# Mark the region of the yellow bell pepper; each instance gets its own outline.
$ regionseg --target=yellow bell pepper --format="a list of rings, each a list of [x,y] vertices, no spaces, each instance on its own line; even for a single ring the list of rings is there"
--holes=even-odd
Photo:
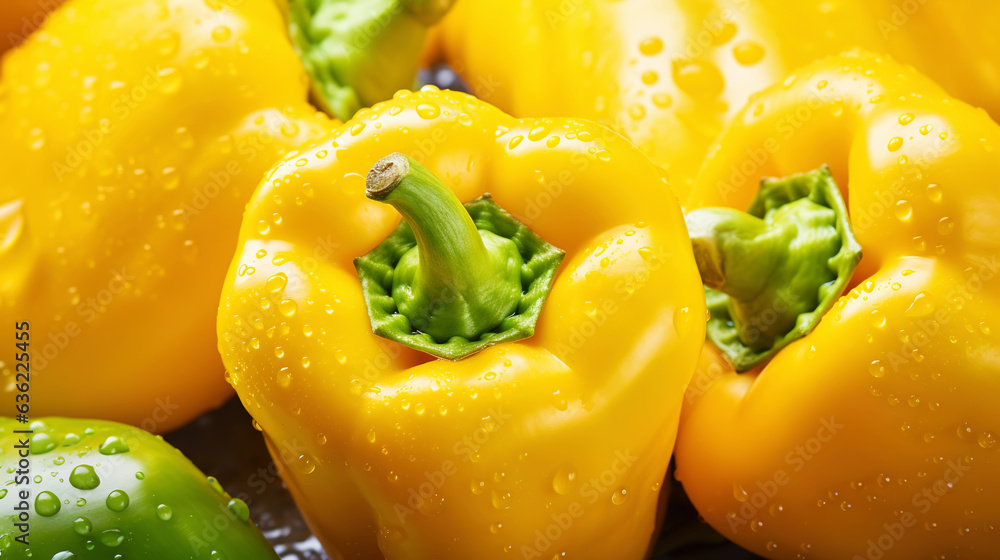
[[[1000,444],[1000,420],[995,411],[1000,385],[994,318],[1000,313],[996,227],[1000,198],[991,181],[1000,171],[1000,128],[987,114],[952,98],[930,80],[891,60],[855,52],[815,62],[766,90],[749,103],[719,139],[696,182],[687,207],[694,214],[707,205],[747,209],[762,177],[785,176],[828,164],[849,203],[850,222],[864,255],[849,288],[811,333],[779,350],[770,362],[741,375],[713,347],[707,347],[687,395],[676,451],[677,475],[700,514],[722,534],[757,554],[773,559],[831,559],[994,558],[1000,543]]]
[[[424,27],[398,2],[381,2],[382,13],[365,3],[313,3],[293,2],[286,7],[294,16],[291,28],[273,0],[73,0],[52,14],[43,27],[4,59],[0,96],[0,163],[7,173],[0,187],[0,321],[32,323],[33,413],[105,418],[134,424],[151,431],[170,431],[230,396],[216,347],[214,320],[219,293],[247,199],[265,171],[295,146],[338,125],[306,102],[310,86],[323,105],[350,115],[356,106],[412,84],[416,55],[403,52],[397,60],[386,56],[387,39],[420,43]],[[0,354],[6,393],[14,392],[14,347],[6,344]],[[331,6],[354,18],[334,35],[323,34]],[[376,19],[385,33],[373,32],[366,19]],[[308,79],[296,51],[307,61],[313,80]],[[372,85],[366,76],[374,67],[381,79]],[[335,37],[357,48],[338,51]]]
[[[711,142],[743,106],[751,94],[783,78],[796,67],[856,46],[888,53],[927,72],[960,98],[987,107],[995,117],[1000,115],[1000,42],[995,40],[994,25],[1000,18],[1000,6],[997,2],[902,0],[635,0],[612,2],[601,0],[476,0],[460,2],[445,21],[427,60],[445,59],[461,74],[474,94],[517,116],[556,115],[586,118],[607,124],[629,138],[669,173],[672,188],[683,201]]]
[[[556,119],[516,120],[468,95],[426,88],[374,106],[270,171],[249,205],[219,308],[218,337],[231,383],[263,432],[276,459],[287,441],[306,448],[297,460],[282,465],[284,479],[313,529],[331,555],[356,558],[420,559],[596,557],[643,558],[654,535],[681,398],[704,336],[704,300],[679,209],[658,168],[620,136],[592,123]]]

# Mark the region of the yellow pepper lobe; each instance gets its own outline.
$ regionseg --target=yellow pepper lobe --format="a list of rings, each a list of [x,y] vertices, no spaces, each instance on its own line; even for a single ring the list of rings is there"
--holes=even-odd
[[[17,233],[2,250],[4,263],[0,291],[0,320],[31,320],[34,413],[117,419],[157,431],[167,431],[220,404],[231,394],[221,375],[212,325],[215,303],[245,201],[265,170],[293,146],[334,126],[308,105],[306,89],[279,10],[268,0],[251,0],[220,12],[199,0],[178,0],[169,11],[149,2],[82,0],[50,14],[43,28],[3,60],[0,161],[9,173],[0,186],[0,208],[17,208],[8,220]],[[12,347],[3,349],[0,361],[13,368]]]
[[[1000,544],[1000,535],[991,529],[1000,513],[1000,477],[994,441],[1000,430],[994,408],[1000,389],[991,321],[1000,312],[994,219],[986,209],[1000,207],[999,197],[989,178],[1000,172],[1000,157],[982,146],[1000,143],[1000,127],[984,113],[953,98],[916,71],[888,59],[855,51],[815,62],[761,93],[719,138],[719,149],[706,161],[686,206],[691,211],[714,206],[748,208],[762,177],[798,174],[825,160],[847,201],[851,227],[865,254],[845,292],[810,333],[785,347],[765,365],[738,375],[713,346],[707,345],[685,401],[676,452],[677,476],[700,513],[716,530],[751,551],[771,559],[883,557],[904,559],[947,555],[987,559]],[[731,173],[759,149],[772,155],[758,171],[742,178]],[[774,133],[810,107],[811,117],[780,141]],[[922,135],[919,128],[931,125],[948,136]]]
[[[643,559],[654,536],[682,389],[691,375],[704,332],[705,309],[704,298],[680,211],[658,168],[624,139],[592,123],[558,119],[517,120],[470,96],[428,88],[377,105],[272,170],[250,203],[218,310],[219,347],[234,386],[279,457],[286,442],[302,442],[298,456],[283,473],[296,500],[327,550],[345,556],[396,559],[509,559],[512,554]],[[488,192],[498,207],[565,254],[531,338],[499,342],[457,361],[438,358],[373,333],[369,304],[396,306],[392,292],[366,299],[358,281],[371,278],[391,287],[388,276],[367,274],[354,264],[405,225],[406,212],[366,197],[366,174],[388,151],[403,154],[438,178],[478,227],[499,225],[491,213],[475,217],[472,205]],[[574,520],[552,544],[536,543],[537,533],[553,524],[553,515]],[[282,300],[294,300],[298,311],[289,317],[277,310]],[[262,233],[257,225],[279,213],[281,225]]]
[[[721,130],[737,115],[755,93],[783,79],[798,66],[857,47],[891,56],[933,77],[958,98],[987,110],[995,118],[1000,118],[999,42],[994,40],[994,22],[1000,20],[1000,3],[963,0],[942,2],[883,0],[780,0],[630,1],[584,0],[495,0],[486,2],[458,2],[425,51],[425,60],[449,62],[477,96],[519,117],[543,114],[590,119],[608,125],[625,135],[670,173],[671,187],[682,201],[692,189],[701,164]],[[785,122],[774,134],[780,138],[802,119]]]

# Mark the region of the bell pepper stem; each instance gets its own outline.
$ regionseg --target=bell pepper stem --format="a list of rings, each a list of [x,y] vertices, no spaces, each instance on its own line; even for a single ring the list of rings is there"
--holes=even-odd
[[[738,371],[745,371],[763,362],[792,341],[808,333],[818,322],[844,289],[861,257],[861,249],[854,238],[844,202],[828,168],[824,166],[817,170],[783,179],[765,179],[748,212],[719,207],[696,209],[687,214],[686,219],[695,259],[704,283],[711,314],[707,331],[709,337],[729,358]]]
[[[794,324],[795,318],[804,306],[797,305],[782,305],[783,290],[787,289],[786,278],[775,278],[779,263],[788,260],[788,246],[794,235],[786,226],[769,226],[760,218],[729,208],[707,208],[691,211],[687,217],[687,222],[697,265],[705,285],[731,297],[730,314],[744,322],[757,324],[754,336],[741,337],[746,345],[758,349],[767,348],[779,336]],[[755,314],[769,309],[774,312],[769,321],[756,320]],[[805,307],[814,306],[818,292],[813,291],[811,300],[804,301]],[[807,266],[826,263],[804,262],[802,266]]]
[[[727,208],[708,208],[691,211],[686,219],[694,255],[704,284],[709,287],[721,291],[739,299],[747,299],[763,290],[775,264],[775,259],[780,254],[770,249],[776,232],[767,228],[763,220],[747,213]]]
[[[404,255],[395,271],[392,294],[400,313],[406,316],[415,330],[429,334],[439,341],[446,341],[455,336],[474,339],[496,327],[517,308],[522,293],[519,272],[522,261],[514,242],[479,230],[464,206],[444,183],[420,164],[405,155],[395,153],[381,159],[371,169],[366,180],[366,193],[369,198],[392,205],[412,228],[416,242],[416,253]]]
[[[360,109],[389,98],[398,90],[414,86],[420,53],[429,27],[446,14],[455,0],[288,0],[289,27],[292,41],[311,80],[312,98],[326,112],[346,121]]]
[[[420,164],[401,154],[394,153],[378,161],[369,172],[366,183],[366,193],[369,198],[390,204],[404,217],[413,229],[420,251],[420,268],[424,288],[437,294],[445,294],[449,289],[464,290],[482,283],[487,261],[486,248],[473,221],[461,203],[447,186]]]

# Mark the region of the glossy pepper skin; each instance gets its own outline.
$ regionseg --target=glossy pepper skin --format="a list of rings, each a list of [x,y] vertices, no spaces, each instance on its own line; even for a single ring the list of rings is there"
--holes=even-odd
[[[711,142],[744,105],[751,94],[781,79],[798,66],[857,46],[890,54],[928,73],[952,93],[1000,116],[1000,44],[994,38],[993,23],[1000,19],[1000,4],[973,0],[939,2],[883,0],[621,0],[546,0],[527,2],[519,0],[461,1],[443,24],[437,46],[428,53],[429,60],[444,59],[460,73],[477,96],[517,116],[554,115],[593,119],[620,131],[667,170],[673,191],[684,201]]]
[[[761,177],[781,177],[829,164],[846,200],[854,232],[865,253],[848,291],[810,334],[784,348],[764,367],[739,375],[709,347],[687,393],[676,453],[677,475],[700,514],[722,534],[754,552],[771,559],[916,558],[993,558],[1000,542],[996,525],[1000,510],[1000,422],[994,408],[1000,385],[995,355],[995,320],[998,310],[996,208],[1000,202],[991,178],[1000,172],[1000,128],[984,113],[948,96],[938,85],[892,60],[855,52],[822,60],[799,71],[753,100],[720,138],[697,180],[687,209],[715,206],[746,208]],[[744,179],[732,179],[734,170],[755,167]]]
[[[529,557],[643,558],[655,529],[662,479],[669,461],[680,398],[704,336],[704,302],[681,216],[658,168],[620,136],[592,123],[559,119],[517,120],[467,95],[428,88],[376,105],[272,170],[250,202],[220,306],[218,334],[230,381],[265,433],[273,453],[290,441],[307,448],[296,463],[284,465],[284,479],[327,551],[344,558],[508,558],[512,553]],[[353,260],[367,254],[389,236],[401,218],[390,205],[365,199],[366,175],[377,160],[397,151],[420,162],[465,203],[489,192],[496,203],[565,255],[532,337],[491,346],[458,361],[440,359],[374,335]]]
[[[4,557],[60,559],[150,558],[172,560],[239,558],[253,560],[278,558],[269,544],[250,520],[247,504],[226,494],[215,478],[207,477],[178,451],[158,437],[129,426],[105,421],[48,417],[23,425],[11,419],[0,419],[0,461],[5,471],[0,499],[5,514],[0,521],[0,552]],[[29,451],[30,473],[22,474],[20,450]],[[23,510],[27,515],[27,534],[19,526]]]
[[[246,201],[265,171],[290,150],[340,123],[323,115],[306,100],[322,84],[348,99],[336,105],[350,116],[354,102],[378,100],[413,82],[417,53],[387,50],[389,32],[404,46],[422,39],[425,23],[448,6],[415,0],[384,0],[376,13],[367,2],[317,2],[258,0],[74,0],[50,15],[44,26],[4,60],[0,90],[0,164],[10,171],[0,187],[0,321],[32,323],[33,408],[37,413],[109,418],[159,432],[174,429],[230,397],[215,343],[213,324],[221,285]],[[8,346],[0,355],[4,375],[13,376],[14,354]],[[352,17],[348,26],[328,13],[337,10]],[[312,74],[308,78],[300,58],[308,51]],[[375,86],[366,81],[373,69],[383,78]],[[295,9],[294,27],[284,12]]]
[[[307,82],[285,32],[281,13],[270,0],[249,0],[235,5],[197,0],[154,2],[78,0],[51,14],[43,28],[4,59],[0,97],[0,162],[10,171],[0,187],[3,274],[0,278],[0,319],[32,322],[33,407],[38,413],[107,418],[165,432],[222,403],[230,394],[215,347],[213,329],[215,304],[245,202],[263,173],[294,146],[334,126],[307,103]],[[6,375],[13,375],[13,355],[7,347],[0,356]]]

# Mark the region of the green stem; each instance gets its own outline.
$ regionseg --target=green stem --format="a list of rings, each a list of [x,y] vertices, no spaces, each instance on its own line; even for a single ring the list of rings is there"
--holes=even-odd
[[[705,286],[730,296],[730,314],[740,325],[753,324],[755,329],[740,328],[742,343],[757,351],[771,347],[776,339],[791,328],[799,314],[815,307],[818,296],[818,285],[829,281],[833,276],[826,266],[826,260],[832,255],[828,253],[807,255],[791,262],[790,247],[797,228],[788,224],[768,224],[760,218],[729,208],[707,208],[691,211],[686,218],[695,258]],[[791,305],[782,304],[788,297],[789,281],[795,279],[786,277],[785,273],[818,275],[813,286],[806,286]],[[768,310],[773,310],[768,320],[754,320]],[[796,270],[789,270],[788,264],[792,264]]]
[[[522,294],[520,268],[523,262],[515,243],[487,231],[478,229],[466,209],[449,188],[419,163],[401,154],[394,153],[378,161],[368,174],[366,188],[368,198],[390,204],[401,214],[413,230],[417,245],[400,259],[394,272],[392,294],[400,313],[407,317],[415,330],[429,334],[437,341],[443,342],[457,336],[472,340],[493,329],[516,310]]]
[[[686,219],[696,262],[706,287],[711,315],[708,327],[709,338],[727,355],[739,371],[747,370],[766,360],[787,344],[811,331],[843,290],[861,258],[861,249],[853,236],[846,207],[829,170],[824,166],[818,170],[781,179],[765,179],[748,212],[742,212],[729,208],[703,208],[688,212]]]
[[[389,98],[399,89],[410,88],[414,85],[420,53],[429,27],[446,14],[455,0],[289,0],[289,27],[292,41],[311,80],[314,101],[326,112],[346,121],[359,109]]]

